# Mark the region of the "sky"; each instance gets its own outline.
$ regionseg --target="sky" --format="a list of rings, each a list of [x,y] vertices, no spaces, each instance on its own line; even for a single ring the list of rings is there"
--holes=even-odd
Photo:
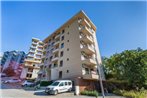
[[[146,13],[147,7],[145,2],[133,2],[129,1],[123,2],[105,2],[100,1],[86,2],[79,1],[77,2],[56,2],[51,1],[49,2],[13,2],[5,2],[3,1],[1,6],[2,16],[1,14],[2,24],[2,33],[1,31],[2,41],[1,52],[15,50],[24,51],[27,53],[31,44],[31,41],[32,37],[38,38],[42,40],[44,39],[57,29],[69,19],[74,15],[81,10],[83,10],[93,22],[96,26],[97,30],[96,34],[99,45],[101,56],[105,56],[108,57],[116,53],[119,53],[125,50],[136,49],[139,47],[143,49],[147,49],[147,41],[146,36],[147,38],[146,31],[147,33],[146,26]]]

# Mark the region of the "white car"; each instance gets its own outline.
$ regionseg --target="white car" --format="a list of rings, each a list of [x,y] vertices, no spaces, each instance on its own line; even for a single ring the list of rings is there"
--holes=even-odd
[[[12,80],[7,80],[3,82],[5,83],[17,83],[22,81],[18,79],[10,79]]]
[[[27,87],[25,86],[31,86],[35,84],[32,82],[28,82],[27,80],[23,82],[22,85],[23,86]]]
[[[46,93],[49,94],[54,94],[55,95],[59,93],[64,92],[71,91],[72,89],[72,81],[70,80],[58,80],[54,82],[50,85],[48,86],[47,87],[45,90]]]

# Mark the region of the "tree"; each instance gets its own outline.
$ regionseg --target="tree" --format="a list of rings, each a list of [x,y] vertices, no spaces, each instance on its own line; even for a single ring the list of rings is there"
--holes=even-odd
[[[104,72],[105,70],[106,77],[107,79],[111,78],[119,80],[127,81],[129,85],[133,86],[134,87],[140,87],[140,88],[144,86],[145,85],[147,85],[147,50],[143,50],[139,48],[135,50],[130,50],[122,51],[124,52],[117,54],[119,53],[117,53],[113,55],[109,58],[105,58],[104,57],[103,62],[105,68]]]

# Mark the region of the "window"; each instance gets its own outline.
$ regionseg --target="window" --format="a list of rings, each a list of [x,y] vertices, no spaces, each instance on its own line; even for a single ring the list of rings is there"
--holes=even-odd
[[[62,71],[59,71],[59,79],[62,78]],[[62,84],[61,82],[60,86]]]
[[[64,43],[62,43],[61,46],[61,48],[64,48]]]
[[[69,70],[67,70],[67,73],[69,73]]]
[[[62,34],[64,34],[64,28],[62,31]]]
[[[69,58],[67,58],[67,61],[69,61]]]
[[[69,40],[66,41],[69,42]]]
[[[53,56],[52,57],[51,55],[50,60],[52,60]]]
[[[50,63],[49,68],[51,68],[51,64]]]
[[[60,53],[60,57],[62,57],[64,53],[62,50]]]
[[[60,61],[60,67],[64,66],[63,65],[63,61]]]
[[[59,86],[64,86],[64,82],[61,82]]]
[[[89,74],[89,69],[87,68],[85,68],[85,73],[88,74]]]
[[[68,82],[68,85],[71,85],[71,82]]]
[[[57,64],[54,63],[54,67],[57,67]]]
[[[67,82],[65,82],[65,86],[67,86]]]
[[[64,36],[62,36],[61,39],[62,42],[64,40]]]
[[[67,51],[69,51],[69,48],[67,48]]]

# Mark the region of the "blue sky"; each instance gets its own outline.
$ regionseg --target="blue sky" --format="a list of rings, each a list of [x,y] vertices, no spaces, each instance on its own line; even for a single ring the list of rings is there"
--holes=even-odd
[[[45,38],[59,27],[75,14],[81,10],[84,10],[85,12],[97,27],[97,37],[101,54],[103,56],[109,56],[117,52],[118,53],[124,50],[131,49],[136,49],[137,47],[141,47],[142,49],[146,49],[146,3],[144,2],[108,2],[84,2],[80,1],[82,2],[2,2],[2,52],[10,50],[18,50],[28,52],[30,44],[31,44],[31,38],[34,37],[38,38],[42,40]]]

